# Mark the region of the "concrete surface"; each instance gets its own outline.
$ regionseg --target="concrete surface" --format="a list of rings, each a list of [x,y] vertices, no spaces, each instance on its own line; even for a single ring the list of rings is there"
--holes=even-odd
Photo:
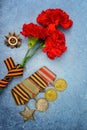
[[[66,36],[66,40],[68,48],[67,52],[60,58],[58,58],[53,61],[49,59],[48,59],[46,55],[40,51],[27,63],[25,72],[24,73],[23,77],[18,78],[13,80],[4,91],[0,96],[0,130],[87,130],[87,28],[87,0],[81,1],[83,0],[72,1],[74,0],[0,0],[0,79],[3,78],[7,71],[3,62],[3,60],[10,56],[12,56],[16,63],[20,63],[26,51],[27,47],[27,39],[26,39],[22,36],[20,37],[24,40],[22,40],[22,45],[20,48],[14,49],[7,48],[4,44],[4,38],[8,33],[9,32],[13,32],[20,33],[23,23],[36,22],[35,20],[37,16],[41,11],[46,9],[49,8],[60,8],[67,12],[70,16],[70,17],[73,21],[74,22],[73,27],[68,30],[62,30]],[[35,121],[29,121],[25,123],[24,124],[23,119],[19,114],[19,112],[23,110],[24,106],[16,106],[16,105],[13,99],[10,91],[16,84],[21,82],[24,79],[30,75],[39,68],[43,66],[44,65],[45,65],[51,69],[57,74],[57,78],[63,78],[67,81],[68,85],[68,86],[67,90],[61,93],[59,93],[59,96],[57,100],[53,102],[50,102],[50,106],[48,110],[45,113],[35,112]],[[32,100],[28,104],[32,109],[34,106],[34,101]],[[39,96],[40,98],[44,95],[40,94]]]

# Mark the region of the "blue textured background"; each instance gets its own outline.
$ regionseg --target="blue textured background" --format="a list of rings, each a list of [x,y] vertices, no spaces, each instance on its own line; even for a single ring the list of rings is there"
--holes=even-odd
[[[3,78],[7,71],[3,62],[3,60],[10,56],[12,56],[16,63],[20,63],[22,58],[24,55],[26,51],[27,47],[27,40],[25,40],[23,36],[22,38],[23,40],[22,45],[20,48],[14,49],[7,48],[4,44],[4,36],[8,34],[8,32],[14,32],[19,33],[22,27],[23,23],[36,22],[35,19],[40,12],[48,8],[61,8],[69,14],[74,23],[73,27],[71,29],[64,31],[66,38],[68,49],[66,53],[60,58],[58,60],[58,58],[53,61],[49,60],[45,54],[41,52],[37,53],[27,64],[26,69],[23,76],[17,79],[13,79],[13,80],[10,84],[0,96],[0,130],[87,130],[87,0],[81,1],[83,0],[72,1],[74,0],[0,0],[0,79]],[[45,113],[35,112],[35,121],[31,120],[25,123],[23,123],[23,119],[19,114],[19,112],[25,107],[21,106],[16,106],[11,94],[10,91],[16,84],[21,82],[22,80],[30,75],[39,68],[44,65],[46,65],[56,73],[58,78],[63,78],[67,81],[68,85],[68,86],[67,90],[61,93],[59,93],[59,96],[57,100],[53,102],[50,102],[50,106],[48,110]],[[33,102],[32,100],[28,105],[32,108],[34,107]],[[40,98],[43,95],[39,95]]]

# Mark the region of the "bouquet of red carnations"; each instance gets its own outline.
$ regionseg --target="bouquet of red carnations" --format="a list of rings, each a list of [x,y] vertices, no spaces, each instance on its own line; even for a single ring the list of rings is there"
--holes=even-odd
[[[73,22],[70,18],[69,20],[69,15],[67,13],[60,9],[47,9],[46,11],[42,11],[41,14],[38,15],[37,19],[36,19],[38,24],[41,24],[39,25],[33,23],[25,24],[24,23],[21,34],[24,35],[24,36],[29,38],[28,50],[24,59],[21,65],[24,66],[24,65],[27,61],[28,60],[34,55],[37,51],[38,50],[42,48],[42,51],[46,53],[49,58],[53,60],[55,57],[59,57],[65,52],[67,48],[66,46],[66,42],[64,33],[59,30],[58,28],[59,26],[65,29],[67,29],[71,27],[73,23]],[[38,46],[34,52],[29,56],[27,56],[29,51],[36,45],[37,42]]]

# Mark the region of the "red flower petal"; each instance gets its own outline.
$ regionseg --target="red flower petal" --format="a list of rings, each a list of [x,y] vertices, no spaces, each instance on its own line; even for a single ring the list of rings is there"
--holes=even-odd
[[[60,9],[47,9],[47,10],[40,12],[42,13],[38,15],[37,20],[38,23],[44,26],[48,26],[50,24],[54,24],[56,26],[60,25],[64,28],[66,29],[72,26],[73,23],[72,20],[69,19],[69,15],[67,13]]]
[[[39,38],[44,40],[46,38],[47,34],[47,30],[44,28],[35,24],[31,23],[29,24],[24,24],[22,30],[21,34],[25,36],[26,37],[34,37]]]
[[[61,27],[63,27],[65,29],[70,28],[72,26],[73,22],[72,20],[68,20],[68,21],[64,23],[62,22],[60,23]]]

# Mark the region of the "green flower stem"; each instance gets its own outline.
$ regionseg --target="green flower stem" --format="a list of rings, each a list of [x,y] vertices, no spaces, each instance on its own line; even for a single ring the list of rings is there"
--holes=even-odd
[[[43,43],[40,43],[39,45],[30,55],[26,56],[22,65],[23,65],[24,67],[27,62],[28,61],[38,52],[42,47],[43,49]]]
[[[36,44],[38,40],[38,38],[36,38],[30,37],[28,40],[28,49],[21,63],[18,67],[24,66],[27,60],[27,56],[28,56],[30,51]]]
[[[26,62],[26,58],[29,53],[31,49],[32,48],[28,48],[28,49],[22,61],[19,65],[18,67],[20,67],[24,66],[25,62]]]

